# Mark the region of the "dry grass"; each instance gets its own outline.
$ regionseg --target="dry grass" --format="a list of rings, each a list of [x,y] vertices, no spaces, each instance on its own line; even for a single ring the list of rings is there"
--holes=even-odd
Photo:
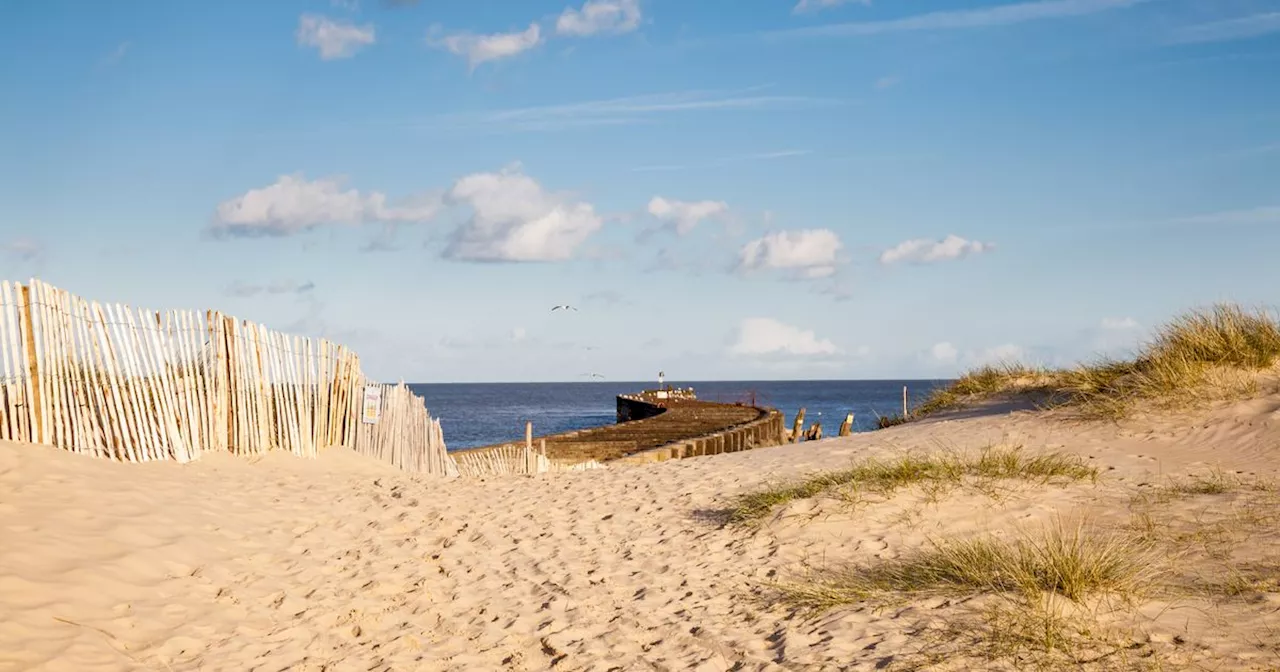
[[[1003,447],[991,446],[972,456],[955,453],[908,454],[890,459],[864,459],[847,469],[818,473],[798,481],[774,485],[762,490],[741,495],[734,500],[729,519],[732,523],[746,523],[761,520],[777,507],[796,500],[811,498],[832,489],[847,486],[862,491],[885,495],[913,485],[924,484],[958,485],[968,478],[999,480],[1017,479],[1037,482],[1095,480],[1099,472],[1078,456],[1055,452],[1027,454],[1019,447]]]
[[[1001,395],[1042,391],[1046,396],[1048,405],[1072,407],[1088,418],[1115,419],[1128,415],[1139,402],[1169,408],[1204,399],[1240,396],[1257,392],[1256,372],[1272,367],[1280,357],[1280,321],[1269,311],[1245,309],[1237,305],[1225,304],[1181,315],[1158,330],[1132,361],[1104,360],[1063,370],[1036,369],[1016,364],[983,367],[965,374],[951,386],[936,391],[912,413],[913,419]]]
[[[861,604],[889,606],[908,600],[944,598],[979,608],[955,608],[944,617],[944,625],[930,635],[931,645],[917,657],[931,663],[977,658],[1009,664],[1015,669],[1149,669],[1150,651],[1142,651],[1125,632],[1102,627],[1096,613],[1108,600],[1130,605],[1157,587],[1166,570],[1153,545],[1138,536],[1082,523],[1066,526],[1060,521],[1039,533],[1022,535],[1012,540],[993,537],[942,541],[898,558],[814,570],[802,580],[776,586],[778,601],[803,611],[818,612],[839,606]]]
[[[945,541],[895,559],[818,570],[805,580],[780,587],[782,601],[802,608],[819,609],[868,601],[889,602],[903,597],[938,596],[969,596],[983,594],[1016,594],[1036,601],[1048,592],[1078,603],[1090,596],[1103,594],[1131,598],[1151,587],[1159,572],[1154,547],[1140,537],[1081,524],[1068,526],[1058,523],[1039,535],[1026,535],[1011,541],[993,537]]]

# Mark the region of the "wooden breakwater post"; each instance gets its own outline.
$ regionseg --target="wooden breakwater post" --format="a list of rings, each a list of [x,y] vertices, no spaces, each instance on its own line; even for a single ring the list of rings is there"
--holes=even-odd
[[[803,406],[798,411],[793,424],[793,428],[790,435],[790,442],[795,443],[799,441],[801,436],[806,410]]]
[[[839,429],[839,436],[843,437],[851,435],[854,421],[854,413],[851,412],[847,414]]]

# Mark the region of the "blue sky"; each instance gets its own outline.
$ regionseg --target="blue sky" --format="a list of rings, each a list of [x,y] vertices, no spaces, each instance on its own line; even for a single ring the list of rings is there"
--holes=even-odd
[[[935,377],[1010,356],[1054,365],[1128,349],[1175,312],[1221,300],[1271,305],[1280,276],[1280,0],[524,0],[4,1],[0,10],[0,277],[38,277],[88,297],[156,308],[214,308],[279,329],[331,338],[357,348],[372,376],[421,382],[613,379],[713,379]]]

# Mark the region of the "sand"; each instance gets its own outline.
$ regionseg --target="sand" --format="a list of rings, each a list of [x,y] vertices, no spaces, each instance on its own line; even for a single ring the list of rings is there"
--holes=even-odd
[[[1131,497],[1171,476],[1219,468],[1280,480],[1280,397],[1269,397],[1194,414],[1140,418],[1120,424],[1073,425],[1036,413],[972,412],[851,437],[674,462],[573,473],[447,482],[413,477],[337,449],[312,462],[277,454],[254,461],[215,455],[192,464],[119,465],[30,445],[0,444],[0,670],[767,670],[888,669],[927,660],[953,670],[1000,666],[954,651],[930,658],[928,653],[959,638],[934,636],[965,606],[938,599],[913,600],[884,610],[855,605],[813,615],[763,601],[768,582],[800,576],[806,566],[902,554],[940,536],[1011,530],[1084,509],[1120,524],[1130,515]],[[993,443],[1081,454],[1104,471],[1099,484],[1008,485],[997,498],[969,488],[941,494],[910,491],[882,501],[857,503],[822,497],[787,504],[755,531],[722,524],[726,498],[776,480],[847,465],[856,458],[909,450],[973,449]],[[1248,600],[1210,600],[1192,595],[1150,603],[1133,648],[1142,655],[1209,669],[1266,669],[1279,663],[1280,596],[1265,592]],[[1239,525],[1211,561],[1276,559],[1280,539],[1274,520],[1248,531]],[[1159,519],[1197,524],[1240,503],[1239,493],[1181,498],[1160,505]]]

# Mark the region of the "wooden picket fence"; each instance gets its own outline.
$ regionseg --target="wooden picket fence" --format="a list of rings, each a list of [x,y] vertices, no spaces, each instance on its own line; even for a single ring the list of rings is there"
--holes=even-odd
[[[476,451],[463,451],[453,456],[460,475],[470,477],[478,477],[508,475],[528,475],[555,472],[580,471],[605,468],[605,465],[594,460],[573,464],[564,464],[550,460],[544,453],[525,445],[509,444],[486,450]]]
[[[29,285],[0,282],[0,439],[52,445],[73,452],[126,462],[162,460],[190,461],[211,450],[247,455],[279,450],[310,458],[328,446],[345,446],[412,472],[457,476],[457,467],[447,453],[439,421],[430,417],[422,400],[402,385],[380,385],[365,379],[355,352],[329,342],[284,334],[213,311],[151,311],[89,301],[34,279]],[[362,421],[365,387],[382,388],[376,423]]]

